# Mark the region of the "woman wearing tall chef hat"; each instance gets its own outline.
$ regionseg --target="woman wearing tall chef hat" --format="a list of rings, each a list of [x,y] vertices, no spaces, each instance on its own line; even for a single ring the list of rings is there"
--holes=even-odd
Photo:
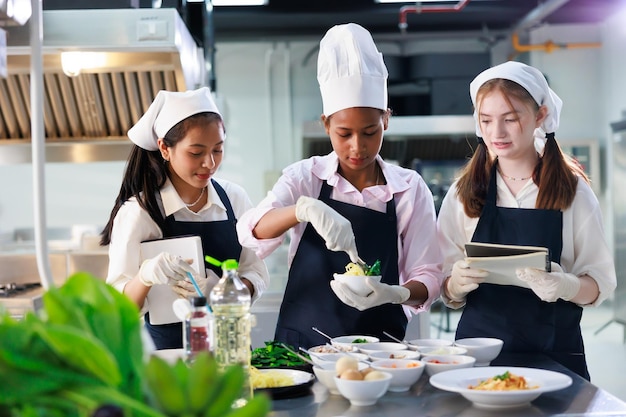
[[[542,352],[589,380],[580,326],[583,307],[598,305],[613,293],[616,283],[614,264],[605,240],[599,204],[589,185],[589,180],[577,164],[563,154],[555,138],[562,104],[540,71],[523,63],[507,62],[484,71],[471,82],[470,90],[479,141],[474,154],[443,200],[438,219],[439,241],[445,256],[444,273],[447,277],[442,288],[443,301],[453,308],[465,307],[457,328],[456,338],[488,336],[504,339],[503,352]],[[464,245],[468,241],[546,247],[550,250],[551,272],[521,267],[508,279],[490,277],[486,271],[471,268],[464,261]]]
[[[267,196],[256,208],[246,213],[237,225],[240,241],[244,247],[254,248],[260,257],[266,257],[281,244],[288,229],[291,233],[288,256],[289,274],[275,334],[275,340],[306,348],[328,342],[311,328],[316,327],[328,335],[368,334],[387,339],[383,331],[402,339],[410,315],[427,309],[439,295],[441,280],[441,258],[439,248],[433,243],[436,238],[436,221],[432,196],[424,181],[416,172],[385,163],[379,155],[390,112],[387,107],[387,70],[369,32],[354,23],[332,27],[321,40],[318,62],[318,76],[323,104],[322,121],[334,150],[326,156],[315,156],[288,166]],[[345,272],[346,265],[360,258],[369,264],[381,260],[382,282],[369,281],[373,293],[363,298],[333,279],[333,274]]]
[[[206,270],[199,274],[183,259],[164,252],[153,258],[142,261],[139,243],[148,240],[189,235],[201,236],[203,253],[218,259],[238,259],[240,275],[252,294],[253,301],[259,297],[268,285],[269,277],[264,262],[252,251],[241,247],[236,236],[236,222],[244,211],[252,207],[249,197],[240,186],[214,177],[223,159],[225,140],[224,122],[207,87],[184,92],[160,91],[146,112],[127,133],[134,145],[128,160],[121,188],[108,222],[102,233],[101,245],[109,244],[109,267],[107,281],[135,301],[145,314],[146,326],[158,349],[182,348],[182,325],[172,310],[171,301],[176,295],[187,298],[196,294],[186,272],[193,272],[203,294],[207,295],[221,273],[215,266],[205,264]]]

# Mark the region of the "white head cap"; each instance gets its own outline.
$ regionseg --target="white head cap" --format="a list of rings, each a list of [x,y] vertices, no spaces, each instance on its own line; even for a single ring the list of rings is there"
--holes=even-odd
[[[387,86],[387,80],[388,72],[383,60],[382,54],[378,51],[370,33],[362,27],[353,23],[333,26],[320,42],[320,48],[318,58],[317,76],[320,87],[323,104],[323,114],[328,116],[340,110],[355,107],[368,107],[386,110],[388,101]]]
[[[563,102],[549,86],[547,81],[541,72],[535,68],[519,62],[509,61],[502,64],[489,68],[478,75],[470,84],[470,95],[475,109],[474,114],[474,118],[476,122],[476,135],[480,137],[482,136],[480,129],[476,103],[476,96],[479,89],[484,83],[492,79],[506,79],[515,82],[527,90],[534,99],[538,105],[546,105],[548,112],[547,116],[542,125],[543,133],[541,137],[547,133],[553,133],[558,129],[560,114]]]
[[[169,130],[178,123],[188,117],[199,113],[206,112],[220,113],[213,100],[209,87],[201,87],[201,88],[184,92],[173,92],[162,90],[158,92],[153,102],[145,113],[133,127],[127,133],[128,137],[138,146],[149,151],[153,151],[158,150],[157,140],[164,137]]]

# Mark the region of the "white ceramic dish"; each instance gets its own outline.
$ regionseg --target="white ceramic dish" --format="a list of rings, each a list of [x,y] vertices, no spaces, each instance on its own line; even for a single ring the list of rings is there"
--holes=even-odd
[[[461,347],[453,346],[442,346],[440,347],[434,347],[424,348],[420,350],[421,355],[422,353],[422,358],[433,355],[463,355],[467,354],[467,349]]]
[[[368,286],[366,282],[366,278],[370,278],[376,281],[380,282],[381,276],[350,275],[342,274],[338,274],[333,274],[334,279],[343,284],[349,287],[352,291],[361,296],[366,296],[372,292],[372,289]]]
[[[315,365],[319,365],[331,363],[333,364],[342,357],[348,355],[352,357],[358,361],[369,361],[368,355],[362,353],[354,352],[349,353],[340,353],[316,354],[310,354],[311,359]]]
[[[375,343],[381,340],[377,337],[365,335],[345,335],[341,336],[335,337],[331,339],[331,344],[334,346],[350,347],[350,348],[354,347],[358,348],[358,346],[364,342],[354,342],[360,340],[365,340],[365,343]]]
[[[424,363],[418,360],[402,359],[387,359],[374,362],[371,364],[372,369],[385,372],[389,372],[392,376],[391,382],[389,387],[389,391],[394,392],[407,392],[413,384],[416,383],[423,373],[425,368]]]
[[[376,361],[386,359],[409,359],[418,360],[421,356],[420,352],[411,350],[402,350],[398,351],[376,351],[369,354],[369,358],[373,361]]]
[[[431,385],[442,390],[458,393],[473,403],[475,407],[486,409],[501,409],[525,407],[543,393],[559,390],[568,387],[572,382],[571,377],[557,372],[531,368],[513,367],[473,367],[442,372],[431,376],[429,380]],[[469,386],[474,386],[482,381],[497,375],[501,375],[507,371],[513,374],[522,376],[526,379],[529,386],[537,388],[514,391],[485,391],[469,389]]]
[[[376,342],[374,343],[365,343],[356,345],[359,351],[368,355],[374,352],[380,351],[389,352],[402,351],[408,349],[406,345],[401,343],[393,342]]]
[[[309,394],[311,386],[315,380],[315,377],[313,373],[298,370],[288,369],[260,369],[260,373],[265,373],[282,374],[289,377],[293,382],[293,384],[286,386],[266,388],[261,388],[253,387],[255,392],[264,392],[270,395],[274,399],[292,398]]]
[[[503,342],[502,339],[482,337],[478,337],[474,338],[467,338],[456,340],[453,345],[467,349],[467,355],[472,356],[476,358],[475,366],[488,366],[492,360],[493,360],[498,356],[501,351],[503,346]]]
[[[455,369],[469,368],[474,366],[475,358],[467,355],[431,355],[425,357],[423,361],[426,369],[426,373],[430,376],[438,373]]]
[[[420,350],[425,348],[438,347],[452,346],[453,341],[445,339],[430,338],[432,339],[417,339],[409,340],[410,348],[413,349]]]
[[[307,352],[320,355],[321,354],[338,353],[337,349],[344,352],[357,352],[357,348],[353,346],[349,345],[343,346],[339,346],[317,345],[319,346],[314,346],[308,349],[307,348]]]
[[[384,379],[368,380],[352,380],[342,379],[335,376],[334,379],[337,388],[341,395],[350,401],[351,405],[356,406],[367,406],[374,405],[388,390],[391,382],[392,376],[389,372],[384,372],[385,376]]]
[[[319,382],[326,387],[330,394],[337,395],[341,395],[337,387],[335,382],[334,377],[337,376],[335,364],[333,363],[327,363],[313,366],[313,371]],[[358,362],[358,368],[360,371],[368,367],[367,363]]]

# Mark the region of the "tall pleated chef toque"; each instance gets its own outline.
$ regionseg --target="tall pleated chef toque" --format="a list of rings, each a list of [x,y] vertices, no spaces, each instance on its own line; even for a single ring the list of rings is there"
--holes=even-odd
[[[323,103],[323,114],[328,116],[340,110],[353,107],[368,107],[386,110],[388,102],[387,85],[388,72],[383,60],[382,54],[378,51],[370,33],[362,27],[353,23],[349,23],[335,26],[329,29],[321,41],[318,59],[317,75]]]
[[[513,81],[525,88],[535,100],[538,105],[545,105],[548,110],[548,114],[541,127],[543,131],[539,134],[542,136],[548,133],[553,133],[558,129],[561,109],[563,102],[558,96],[549,86],[545,77],[538,69],[522,63],[513,61],[509,61],[502,64],[489,68],[478,75],[470,84],[470,93],[474,109],[474,117],[476,124],[476,135],[480,137],[482,136],[480,129],[476,106],[476,96],[479,89],[484,83],[490,80],[499,78],[506,79]]]
[[[169,130],[178,123],[190,116],[204,112],[213,112],[221,115],[212,97],[209,87],[202,87],[198,89],[181,92],[173,92],[162,90],[158,92],[154,100],[145,113],[133,127],[127,133],[128,137],[138,146],[149,151],[154,151],[158,150],[157,140],[164,137]]]

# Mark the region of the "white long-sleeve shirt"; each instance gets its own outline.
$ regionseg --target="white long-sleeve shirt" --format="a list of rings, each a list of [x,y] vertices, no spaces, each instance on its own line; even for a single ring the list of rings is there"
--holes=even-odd
[[[141,241],[163,238],[162,231],[145,210],[141,208],[134,197],[123,204],[116,216],[114,221],[109,248],[109,267],[106,281],[122,292],[124,287],[137,273],[141,264],[140,245]],[[165,217],[174,214],[174,218],[179,221],[205,222],[227,220],[227,215],[226,209],[211,183],[207,186],[208,200],[205,206],[197,213],[188,209],[168,179],[165,184],[157,195],[157,201]],[[239,263],[239,275],[247,279],[254,285],[255,291],[253,302],[260,297],[269,285],[269,276],[265,263],[251,250],[243,247]],[[233,183],[220,179],[216,179],[228,196],[236,218],[240,218],[244,212],[252,207],[251,201],[243,188]],[[147,310],[149,306],[144,305],[143,310]]]
[[[252,232],[259,220],[271,209],[294,205],[300,196],[318,198],[323,182],[326,181],[332,188],[331,199],[382,212],[386,211],[387,202],[394,198],[396,207],[398,238],[398,260],[399,282],[403,284],[412,280],[422,282],[428,290],[429,299],[418,308],[403,306],[407,315],[425,310],[439,297],[442,280],[441,269],[441,253],[436,243],[436,225],[434,205],[431,193],[423,179],[414,171],[386,163],[377,155],[377,160],[388,184],[369,187],[360,192],[344,178],[337,173],[338,159],[335,152],[322,156],[315,156],[288,166],[273,188],[257,207],[247,212],[240,218],[237,226],[239,238],[242,245],[255,250],[259,257],[264,258],[273,252],[284,240],[285,234],[273,239],[256,239]],[[307,224],[303,221],[291,229],[288,256],[288,266],[292,262]]]
[[[613,293],[616,287],[616,276],[613,257],[605,239],[600,205],[590,186],[584,180],[579,180],[574,200],[571,206],[563,212],[562,238],[563,242],[560,264],[564,271],[578,276],[589,275],[597,282],[600,292],[599,296],[591,306],[597,306]],[[438,240],[444,256],[443,272],[445,277],[450,276],[453,265],[456,261],[465,258],[464,245],[471,240],[478,222],[479,218],[470,218],[464,212],[462,204],[456,195],[457,183],[455,182],[446,195],[441,206],[438,219]],[[533,209],[535,205],[539,189],[531,178],[515,197],[511,192],[498,172],[497,174],[497,198],[496,205],[500,207]]]

